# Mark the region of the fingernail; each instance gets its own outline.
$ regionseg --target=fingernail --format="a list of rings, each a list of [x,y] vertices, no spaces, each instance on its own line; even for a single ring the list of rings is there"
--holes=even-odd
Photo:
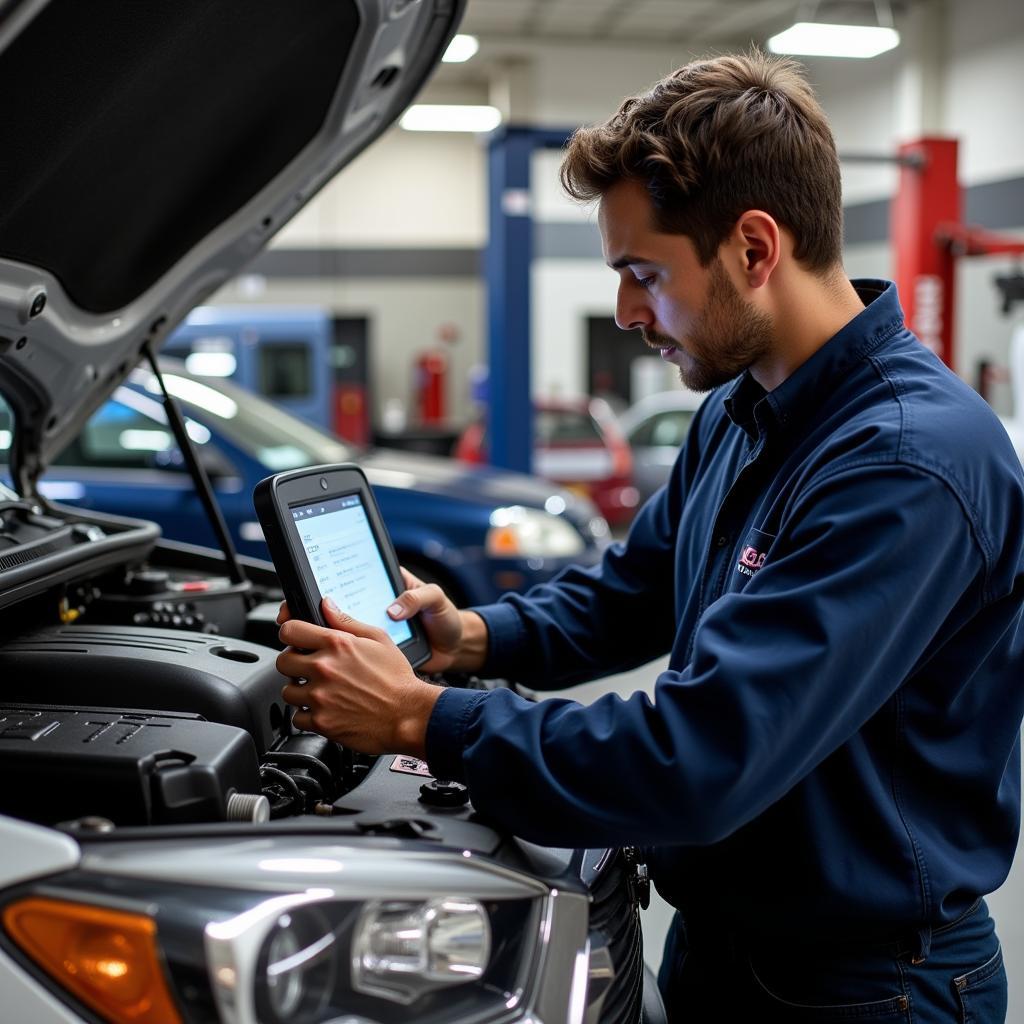
[[[404,609],[402,605],[398,603],[393,603],[387,610],[388,614],[394,618],[400,618],[404,613]]]
[[[325,597],[324,602],[327,608],[334,612],[341,612],[334,600],[330,597]]]

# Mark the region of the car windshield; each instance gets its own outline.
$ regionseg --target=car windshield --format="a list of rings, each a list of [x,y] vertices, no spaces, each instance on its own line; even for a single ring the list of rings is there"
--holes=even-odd
[[[354,457],[355,449],[254,394],[220,379],[214,383],[190,375],[176,367],[164,369],[163,375],[168,391],[184,405],[188,414],[215,424],[218,432],[230,442],[272,471],[278,472],[318,464],[349,461]],[[160,388],[152,374],[140,369],[133,373],[130,381],[152,395],[160,395]]]

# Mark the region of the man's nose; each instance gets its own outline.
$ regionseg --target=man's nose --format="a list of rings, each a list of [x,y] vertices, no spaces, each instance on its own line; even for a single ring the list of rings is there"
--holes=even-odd
[[[642,297],[633,293],[633,289],[627,284],[623,284],[618,288],[615,315],[615,322],[620,329],[627,331],[650,326],[653,322],[653,316]]]

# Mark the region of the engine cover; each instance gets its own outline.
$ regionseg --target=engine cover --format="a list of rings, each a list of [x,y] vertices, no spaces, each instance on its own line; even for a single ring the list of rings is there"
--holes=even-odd
[[[8,782],[0,792],[0,811],[49,824],[90,815],[108,818],[119,826],[222,821],[228,816],[228,802],[233,793],[258,794],[260,790],[258,759],[251,739],[243,730],[190,717],[123,710],[0,704],[0,771]]]
[[[50,705],[145,709],[196,714],[214,723],[234,726],[249,732],[260,754],[270,749],[285,730],[286,708],[279,694],[285,681],[275,668],[276,651],[253,643],[187,631],[125,626],[68,626],[53,626],[8,642],[0,651],[0,699],[6,702],[43,703]]]

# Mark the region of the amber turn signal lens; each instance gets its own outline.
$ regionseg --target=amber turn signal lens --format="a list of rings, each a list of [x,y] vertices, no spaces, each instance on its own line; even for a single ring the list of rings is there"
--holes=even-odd
[[[486,544],[487,553],[492,556],[513,556],[518,554],[520,545],[518,535],[513,527],[494,527],[488,532]]]
[[[157,948],[155,923],[148,917],[87,905],[32,896],[8,906],[3,913],[4,928],[21,949],[70,993],[109,1022],[127,1024],[181,1024],[181,1018],[168,991]]]

